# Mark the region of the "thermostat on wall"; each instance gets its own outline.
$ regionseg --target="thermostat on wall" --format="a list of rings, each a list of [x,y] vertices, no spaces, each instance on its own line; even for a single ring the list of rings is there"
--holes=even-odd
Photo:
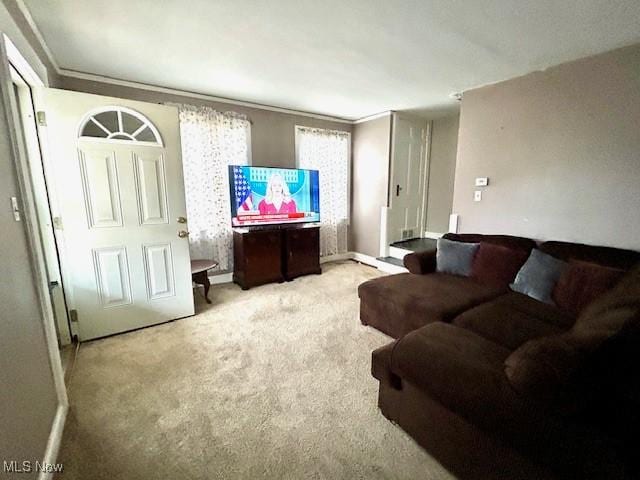
[[[477,177],[475,180],[475,186],[487,186],[488,184],[488,177]]]

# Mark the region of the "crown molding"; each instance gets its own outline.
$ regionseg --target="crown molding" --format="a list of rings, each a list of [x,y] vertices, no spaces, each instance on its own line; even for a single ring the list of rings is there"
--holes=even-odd
[[[250,102],[221,97],[183,90],[126,80],[118,79],[106,76],[65,69],[60,69],[59,75],[68,77],[120,86],[186,97],[235,105],[293,115],[314,118],[338,123],[353,124],[353,120],[333,116],[314,113]]]
[[[353,124],[357,124],[370,121],[392,115],[395,112],[391,111],[387,111],[363,117],[353,121]]]

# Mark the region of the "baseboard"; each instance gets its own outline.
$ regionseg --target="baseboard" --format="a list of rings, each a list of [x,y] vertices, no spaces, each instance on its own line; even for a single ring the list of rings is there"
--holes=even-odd
[[[62,438],[68,409],[68,405],[64,404],[59,404],[53,421],[42,464],[45,466],[53,466],[56,462]],[[49,472],[41,471],[38,477],[38,480],[48,480],[53,478],[54,472]]]
[[[213,275],[209,275],[209,280],[212,285],[214,284],[218,284],[231,283],[232,281],[233,274],[230,272],[226,273],[225,273]]]
[[[341,261],[353,259],[353,252],[346,252],[344,253],[325,256],[320,257],[320,264],[322,264],[337,261]]]
[[[378,268],[379,264],[383,262],[378,261],[375,257],[357,252],[350,252],[352,256],[351,258],[356,261],[364,264]]]
[[[353,256],[352,259],[359,262],[367,265],[372,266],[386,273],[394,274],[399,273],[403,273],[407,272],[407,268],[401,267],[377,260],[376,258],[368,255],[357,252],[351,252]]]

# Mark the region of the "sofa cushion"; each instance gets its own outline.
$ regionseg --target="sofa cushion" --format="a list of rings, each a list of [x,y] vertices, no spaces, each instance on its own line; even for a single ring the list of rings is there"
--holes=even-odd
[[[607,352],[611,344],[624,344],[626,336],[636,333],[640,327],[640,267],[630,272],[612,289],[590,304],[577,319],[573,327],[563,334],[537,339],[526,343],[512,353],[505,362],[505,373],[515,389],[534,398],[544,399],[587,408],[590,401],[597,396],[593,385],[602,385],[605,380],[603,375],[618,375],[607,364],[612,357],[601,352]],[[618,369],[625,362],[617,358]],[[629,367],[634,362],[629,361]]]
[[[552,294],[554,288],[562,272],[567,266],[566,262],[559,260],[536,249],[534,249],[525,263],[517,274],[514,283],[510,285],[512,290],[519,292],[546,303],[553,303]]]
[[[519,404],[517,395],[505,379],[503,363],[511,351],[458,326],[438,322],[426,326],[408,334],[398,341],[391,355],[391,371],[402,379],[426,391],[446,407],[468,419],[488,427],[493,427],[509,418],[513,418],[513,409]]]
[[[566,386],[571,375],[583,361],[583,356],[577,344],[571,341],[571,336],[563,333],[529,341],[514,351],[505,361],[505,372],[511,384],[520,394],[534,399],[541,402],[548,403],[556,401],[561,389]]]
[[[564,332],[575,320],[556,307],[540,302],[520,293],[510,292],[491,301],[475,307],[460,314],[451,322],[455,325],[470,330],[485,338],[511,349],[515,349],[524,343],[532,339]]]
[[[553,298],[557,305],[577,317],[581,311],[594,300],[613,287],[621,278],[625,272],[621,270],[581,261],[571,260],[568,267],[561,275],[554,289]]]
[[[437,240],[436,261],[436,271],[440,273],[446,273],[463,276],[470,276],[473,262],[476,253],[480,245],[476,243],[457,242],[441,238]]]
[[[472,279],[453,275],[438,273],[419,275],[405,273],[386,276],[367,281],[358,287],[358,293],[361,300],[360,317],[363,323],[372,326],[393,337],[398,338],[413,330],[435,321],[449,321],[461,312],[494,298],[505,292],[502,288],[481,284]]]
[[[530,251],[521,249],[512,248],[486,242],[481,242],[479,248],[472,265],[472,277],[479,281],[504,287],[507,287],[514,279],[519,270],[527,259]]]

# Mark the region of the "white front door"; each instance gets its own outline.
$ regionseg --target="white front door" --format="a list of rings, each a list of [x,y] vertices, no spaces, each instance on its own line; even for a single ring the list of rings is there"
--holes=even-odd
[[[393,123],[391,158],[391,170],[389,190],[390,201],[387,216],[387,238],[389,243],[406,238],[413,238],[422,237],[424,228],[424,216],[426,196],[427,164],[426,148],[427,140],[427,121],[398,114],[394,114]]]
[[[187,231],[185,202],[177,110],[173,107],[45,88],[34,91],[36,108],[40,119],[39,132],[49,186],[50,197],[69,308],[77,311],[79,338],[86,340],[147,326],[194,314]]]

